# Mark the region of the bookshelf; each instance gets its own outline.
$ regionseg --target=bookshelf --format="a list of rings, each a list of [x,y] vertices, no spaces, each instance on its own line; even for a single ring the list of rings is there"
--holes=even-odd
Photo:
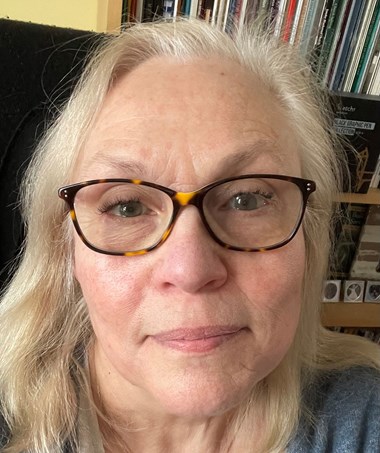
[[[327,327],[335,327],[333,326],[348,327],[380,328],[380,303],[370,303],[366,302],[356,303],[339,302],[329,303],[323,303],[321,315],[323,325]],[[343,193],[337,196],[336,202],[372,205],[380,205],[380,189],[370,188],[368,192],[363,194],[359,193]]]
[[[334,327],[336,326],[345,327],[380,328],[380,303],[369,303],[365,302],[359,303],[351,303],[337,302],[335,303],[323,303],[321,315],[323,325],[327,327]]]
[[[345,193],[338,196],[336,201],[344,203],[370,204],[380,204],[380,189],[370,188],[368,193],[364,194],[356,193]]]

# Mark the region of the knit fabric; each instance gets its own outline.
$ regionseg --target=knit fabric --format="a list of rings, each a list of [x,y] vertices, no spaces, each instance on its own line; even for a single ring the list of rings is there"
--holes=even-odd
[[[314,416],[313,422],[302,420],[294,440],[290,443],[287,453],[380,453],[380,373],[375,371],[358,367],[328,375],[323,378],[312,388],[308,389],[306,401]]]

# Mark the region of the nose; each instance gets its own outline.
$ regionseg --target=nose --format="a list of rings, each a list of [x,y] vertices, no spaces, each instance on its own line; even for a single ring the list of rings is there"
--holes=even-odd
[[[196,293],[200,291],[211,291],[223,286],[228,277],[226,253],[232,253],[225,250],[221,247],[210,237],[201,220],[198,209],[193,206],[187,206],[179,215],[171,233],[166,241],[156,252],[159,258],[155,272],[156,284],[162,288],[178,289],[188,293]]]

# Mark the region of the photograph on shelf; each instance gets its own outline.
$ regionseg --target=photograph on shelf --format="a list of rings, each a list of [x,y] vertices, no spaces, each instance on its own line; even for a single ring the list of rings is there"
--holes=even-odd
[[[378,302],[380,303],[380,280],[378,281],[367,281],[366,286],[364,301],[367,302],[373,303]]]
[[[339,302],[340,300],[341,286],[341,280],[326,280],[324,284],[323,297],[323,302]]]
[[[348,303],[352,303],[363,302],[364,296],[365,281],[361,280],[348,280],[344,281],[344,290],[343,301]]]

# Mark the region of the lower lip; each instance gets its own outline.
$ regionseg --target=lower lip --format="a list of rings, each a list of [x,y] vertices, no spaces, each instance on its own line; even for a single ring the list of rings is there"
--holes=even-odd
[[[191,340],[186,340],[182,339],[176,340],[162,340],[158,338],[153,337],[154,340],[161,345],[168,348],[184,352],[195,353],[203,353],[208,352],[220,346],[225,343],[235,339],[243,333],[244,333],[246,329],[242,329],[235,332],[222,334],[209,337]]]

